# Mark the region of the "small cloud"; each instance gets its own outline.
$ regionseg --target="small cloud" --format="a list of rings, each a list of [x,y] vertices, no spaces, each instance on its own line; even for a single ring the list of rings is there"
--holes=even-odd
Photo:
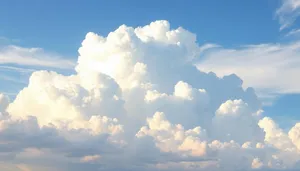
[[[1,48],[0,51],[0,64],[14,64],[26,66],[36,66],[54,68],[65,69],[69,69],[74,67],[75,65],[74,61],[69,60],[57,55],[46,52],[43,49],[39,48],[25,48],[17,46],[9,45],[11,46],[6,46]]]
[[[254,169],[259,169],[264,166],[263,165],[262,161],[258,158],[254,158],[256,159],[253,159],[251,167]]]
[[[81,162],[84,163],[89,163],[98,161],[101,157],[100,155],[88,155],[90,156],[85,156],[80,159]]]
[[[18,67],[8,66],[4,65],[0,65],[0,70],[17,71],[15,72],[26,73],[30,73],[36,71],[35,69],[26,68]]]
[[[300,33],[300,29],[293,29],[293,30],[286,34],[285,37],[296,36],[298,36]]]
[[[200,50],[199,49],[200,53],[206,52],[204,51],[215,48],[222,47],[220,45],[208,43],[209,44],[205,44],[203,45],[199,48]]]

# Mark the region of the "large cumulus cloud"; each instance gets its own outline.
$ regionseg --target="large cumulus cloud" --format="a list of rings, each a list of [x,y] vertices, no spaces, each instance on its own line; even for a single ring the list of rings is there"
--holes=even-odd
[[[299,123],[288,132],[282,131],[271,118],[265,117],[253,88],[244,89],[242,80],[235,75],[231,75],[220,78],[213,73],[205,73],[200,71],[193,65],[203,48],[196,43],[196,35],[182,28],[172,29],[167,21],[155,21],[146,26],[134,28],[123,25],[105,37],[91,32],[87,34],[80,47],[78,61],[74,75],[64,75],[51,71],[36,71],[30,77],[28,86],[21,90],[15,99],[10,102],[6,96],[0,94],[0,110],[1,114],[0,129],[0,157],[14,159],[2,164],[12,167],[24,167],[35,170],[48,167],[52,170],[120,170],[213,170],[218,171],[262,169],[293,169],[298,167],[300,134],[300,128]]]

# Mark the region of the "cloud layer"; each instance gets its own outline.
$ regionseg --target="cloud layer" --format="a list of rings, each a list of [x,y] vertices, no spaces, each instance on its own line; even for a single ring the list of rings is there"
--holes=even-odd
[[[13,170],[74,170],[149,170],[192,170],[233,171],[259,169],[299,169],[300,149],[299,123],[285,133],[272,119],[264,116],[260,103],[253,89],[243,87],[243,81],[235,75],[218,77],[213,73],[200,72],[193,62],[204,50],[216,46],[200,47],[196,42],[196,35],[182,28],[172,29],[167,21],[157,21],[143,27],[134,28],[123,25],[105,37],[92,33],[87,34],[80,47],[76,73],[72,75],[64,75],[51,71],[36,71],[32,73],[27,87],[20,91],[15,100],[11,101],[4,95],[0,94],[0,157],[3,162],[0,167]]]

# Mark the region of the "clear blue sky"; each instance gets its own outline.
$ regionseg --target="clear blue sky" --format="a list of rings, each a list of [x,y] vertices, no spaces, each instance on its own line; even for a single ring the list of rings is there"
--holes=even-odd
[[[274,12],[279,5],[279,0],[258,0],[244,1],[236,0],[222,1],[218,0],[202,1],[186,1],[178,0],[166,1],[156,0],[148,1],[126,0],[123,1],[119,0],[104,1],[90,0],[91,1],[69,0],[64,1],[58,0],[45,1],[33,0],[21,1],[11,0],[5,0],[0,2],[0,35],[12,39],[20,39],[20,45],[35,47],[42,47],[46,49],[55,51],[63,54],[76,55],[76,51],[85,35],[89,31],[93,31],[105,35],[119,26],[125,23],[130,26],[137,26],[144,25],[152,21],[161,19],[168,20],[174,28],[181,26],[197,34],[199,43],[207,42],[211,42],[230,47],[245,44],[254,44],[268,42],[275,42],[282,39],[282,32],[279,32],[279,24],[274,18]]]
[[[111,0],[107,1],[95,0],[84,1],[80,0],[28,0],[24,1],[10,0],[2,0],[0,3],[0,37],[5,38],[8,44],[13,44],[24,47],[39,47],[47,50],[75,60],[77,57],[77,50],[86,33],[92,31],[102,35],[106,35],[121,25],[124,24],[131,26],[142,26],[156,20],[168,20],[173,28],[181,26],[192,32],[197,34],[197,40],[199,44],[210,43],[220,44],[224,47],[232,48],[252,44],[277,43],[290,41],[285,36],[289,31],[295,28],[299,28],[300,24],[297,20],[288,30],[279,31],[280,25],[278,21],[275,17],[275,11],[280,7],[280,0],[211,0],[207,1],[193,0],[174,0],[170,1],[156,0],[149,1],[131,0]],[[266,112],[275,115],[281,115],[277,112],[281,109],[289,108],[286,115],[299,120],[299,114],[300,110],[297,106],[300,98],[296,93],[291,96],[287,95],[277,97],[278,101],[274,103],[276,107],[266,107]],[[21,86],[13,85],[9,86],[5,85],[0,85],[1,90],[10,90],[17,91]],[[298,101],[292,107],[289,105],[291,101]],[[22,78],[22,75],[18,75],[17,78]]]

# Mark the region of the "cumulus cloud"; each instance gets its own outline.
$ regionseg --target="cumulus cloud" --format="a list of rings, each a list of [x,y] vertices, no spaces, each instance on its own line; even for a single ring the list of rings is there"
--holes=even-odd
[[[291,129],[288,134],[290,139],[291,139],[294,144],[298,149],[299,151],[300,149],[300,124],[298,123],[292,128]]]
[[[144,170],[148,171],[159,170],[201,170],[224,171],[247,170],[264,168],[271,169],[294,169],[298,167],[297,163],[299,159],[299,126],[295,125],[288,133],[279,128],[271,118],[264,117],[261,108],[261,104],[256,95],[254,89],[243,86],[243,81],[234,74],[220,77],[213,73],[206,73],[198,70],[194,62],[197,57],[208,49],[216,49],[214,45],[199,46],[196,41],[196,35],[182,28],[172,29],[168,21],[155,21],[146,26],[134,28],[124,25],[105,36],[89,33],[85,37],[79,50],[78,62],[73,75],[63,75],[53,71],[36,71],[32,73],[28,85],[19,92],[15,99],[11,101],[4,95],[0,95],[0,156],[3,160],[6,166],[37,170],[42,167],[46,170]]]
[[[162,150],[160,151],[169,152],[173,152],[182,154],[186,153],[192,156],[202,156],[206,154],[206,146],[207,146],[206,142],[202,140],[202,137],[205,137],[205,130],[203,130],[199,127],[185,131],[182,125],[178,124],[179,125],[172,125],[165,117],[164,113],[156,112],[152,118],[147,119],[148,126],[142,127],[136,136],[140,138],[144,136],[150,136],[154,138],[156,142],[156,146]]]
[[[216,139],[226,141],[235,140],[236,142],[243,143],[251,141],[256,143],[263,142],[264,134],[257,124],[260,118],[261,110],[256,111],[252,113],[247,103],[246,103],[241,100],[229,100],[224,103],[220,105],[219,109],[216,112],[216,116],[212,119],[214,135]]]

